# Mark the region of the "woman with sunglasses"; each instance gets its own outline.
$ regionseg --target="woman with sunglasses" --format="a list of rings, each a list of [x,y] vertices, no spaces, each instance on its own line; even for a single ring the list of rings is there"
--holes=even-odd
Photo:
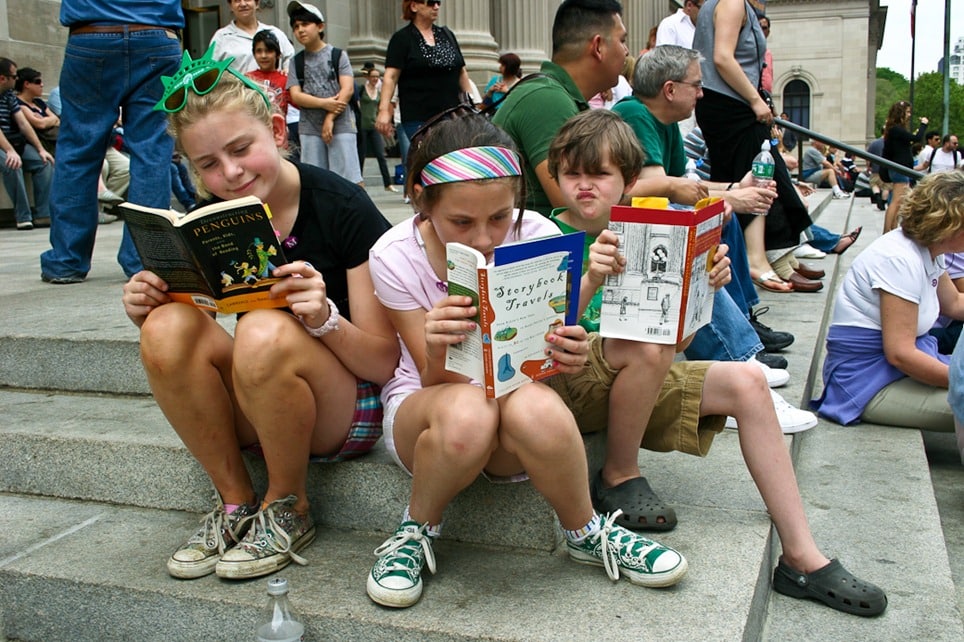
[[[382,433],[379,386],[390,378],[400,353],[394,331],[376,298],[368,267],[368,249],[389,226],[362,189],[328,171],[287,161],[283,154],[286,123],[256,84],[229,67],[230,60],[212,61],[210,48],[203,58],[192,62],[187,52],[178,74],[164,78],[165,93],[156,108],[169,112],[170,128],[179,151],[190,160],[201,196],[216,200],[255,195],[271,208],[273,224],[291,262],[278,267],[271,276],[284,277],[270,290],[273,297],[287,300],[287,309],[254,310],[238,318],[233,337],[209,314],[189,305],[169,301],[166,283],[149,271],[138,272],[124,287],[125,312],[140,329],[141,356],[154,398],[185,445],[210,477],[215,488],[214,508],[203,520],[201,528],[173,553],[166,566],[172,576],[191,579],[215,572],[222,578],[240,579],[270,574],[292,562],[307,563],[298,552],[312,542],[316,531],[305,491],[308,461],[340,461],[366,453]],[[241,453],[255,445],[265,459],[268,482],[263,494],[255,490]]]
[[[44,85],[41,72],[33,68],[25,67],[18,70],[15,86],[18,101],[26,118],[37,133],[44,147],[53,155],[60,123],[60,118],[49,109],[47,104],[41,97],[43,93]]]
[[[460,103],[460,91],[471,95],[472,89],[458,42],[450,29],[437,26],[441,0],[402,0],[402,17],[410,23],[394,33],[388,45],[376,124],[376,128],[385,136],[390,136],[394,130],[393,119],[394,108],[392,100],[397,85],[401,119],[401,126],[410,139],[423,123],[433,116]]]

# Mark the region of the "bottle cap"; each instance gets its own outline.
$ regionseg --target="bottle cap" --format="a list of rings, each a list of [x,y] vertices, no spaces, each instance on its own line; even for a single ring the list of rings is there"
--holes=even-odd
[[[268,594],[274,596],[286,594],[289,589],[287,578],[274,578],[269,580],[267,584],[268,588]]]

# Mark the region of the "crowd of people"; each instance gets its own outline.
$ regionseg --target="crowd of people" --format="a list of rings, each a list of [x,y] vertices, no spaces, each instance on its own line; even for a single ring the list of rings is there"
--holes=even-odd
[[[166,208],[174,197],[183,208],[252,194],[267,203],[290,262],[275,268],[271,294],[288,306],[242,314],[232,335],[198,307],[172,301],[161,277],[143,268],[126,229],[119,251],[125,312],[139,329],[142,360],[154,399],[214,487],[212,511],[166,562],[172,577],[254,578],[306,560],[301,552],[316,535],[306,483],[309,464],[361,457],[381,438],[395,463],[412,478],[409,499],[394,533],[376,551],[366,590],[377,604],[407,608],[420,600],[448,504],[481,474],[494,482],[530,481],[556,511],[569,557],[645,587],[670,587],[685,577],[689,563],[683,554],[642,533],[673,530],[679,519],[639,470],[639,448],[706,456],[717,433],[736,428],[743,458],[774,523],[783,549],[771,580],[774,591],[861,616],[877,616],[887,608],[886,593],[822,554],[811,533],[783,435],[814,428],[815,413],[792,406],[773,390],[790,380],[783,351],[795,337],[762,324],[757,286],[773,292],[816,292],[824,271],[799,261],[800,250],[843,253],[861,231],[839,236],[812,224],[805,202],[815,182],[842,198],[841,167],[821,142],[811,142],[796,181],[780,151],[799,143],[778,130],[773,180],[759,182],[750,172],[755,154],[774,136],[765,53],[770,23],[761,0],[688,0],[656,28],[650,49],[631,58],[620,3],[615,0],[563,0],[552,21],[552,58],[524,80],[518,55],[503,53],[496,73],[472,106],[461,100],[473,90],[456,35],[440,23],[440,0],[402,0],[403,25],[389,41],[383,71],[367,62],[359,83],[347,52],[326,42],[324,13],[313,4],[292,0],[286,7],[299,54],[281,29],[258,21],[259,0],[227,0],[233,16],[197,61],[180,48],[183,14],[179,0],[157,0],[134,7],[63,0],[60,21],[70,29],[57,109],[43,101],[41,73],[0,57],[0,155],[19,230],[49,221],[51,246],[41,257],[42,280],[55,284],[83,283],[89,271],[100,197]],[[812,406],[820,415],[844,425],[860,421],[954,432],[964,454],[964,349],[955,350],[964,312],[964,179],[955,135],[939,136],[914,159],[910,143],[924,139],[927,118],[910,133],[911,105],[901,100],[891,109],[881,138],[870,145],[885,159],[929,174],[912,188],[910,176],[877,164],[869,182],[886,231],[854,261],[838,293],[827,344],[823,394]],[[490,260],[495,247],[512,241],[578,231],[586,233],[578,322],[547,333],[545,353],[561,373],[490,400],[477,382],[445,370],[445,352],[475,326],[478,311],[470,297],[447,294],[445,248],[452,241],[472,246]],[[711,322],[676,345],[600,337],[599,314],[604,283],[628,268],[609,221],[612,207],[632,196],[660,196],[690,208],[709,196],[724,201],[727,221],[709,275],[715,296]],[[366,192],[361,168],[369,152],[377,159],[384,190],[395,191],[384,150],[397,143],[413,216],[391,227]],[[589,471],[581,434],[605,429],[608,441],[602,470]],[[243,461],[247,452],[264,457],[268,486],[257,489]],[[99,52],[105,84],[83,72],[81,49]],[[110,173],[111,151],[128,151],[123,188]],[[622,79],[630,93],[594,110],[592,98],[610,96]],[[112,146],[119,109],[122,114],[124,150]],[[32,174],[35,210],[30,209],[23,173]],[[702,180],[685,176],[692,159],[700,159]]]

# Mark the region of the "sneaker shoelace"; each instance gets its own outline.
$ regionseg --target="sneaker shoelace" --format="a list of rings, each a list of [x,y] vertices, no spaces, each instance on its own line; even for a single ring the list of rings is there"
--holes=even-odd
[[[750,313],[750,317],[751,321],[755,323],[765,330],[772,331],[772,328],[764,324],[760,321],[759,317],[765,314],[769,311],[769,306],[763,306],[756,309],[751,309]]]
[[[658,544],[640,536],[616,524],[615,520],[623,513],[622,509],[618,509],[605,518],[598,533],[589,536],[590,539],[600,539],[602,561],[608,575],[612,580],[618,580],[620,574],[619,565],[619,559],[625,557],[644,558],[653,550],[659,547]]]
[[[423,559],[426,566],[434,575],[436,566],[430,537],[425,534],[428,524],[416,527],[412,525],[406,526],[374,550],[374,555],[381,557],[390,556],[394,559],[384,565],[388,572],[401,572],[408,573],[413,570],[417,571],[421,569]]]
[[[201,526],[197,531],[188,541],[186,545],[200,544],[210,550],[216,549],[219,555],[223,555],[228,547],[224,537],[225,533],[231,538],[232,546],[240,541],[238,533],[242,524],[251,517],[243,515],[243,507],[239,507],[235,517],[226,513],[219,494],[215,490],[216,507],[204,516],[201,520]]]
[[[282,507],[294,514],[296,519],[306,519],[297,514],[294,509],[284,505],[297,499],[293,494],[285,498],[273,501],[268,506],[254,514],[243,519],[241,524],[251,520],[255,520],[241,544],[242,547],[253,550],[256,556],[262,557],[267,549],[278,554],[286,554],[290,556],[291,560],[301,565],[307,565],[307,560],[291,550],[292,538],[278,522],[276,518],[276,507]]]

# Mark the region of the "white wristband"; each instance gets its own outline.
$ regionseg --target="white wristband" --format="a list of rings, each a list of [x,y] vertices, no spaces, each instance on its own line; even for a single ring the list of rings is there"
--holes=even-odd
[[[332,300],[328,297],[327,302],[329,306],[330,313],[328,318],[322,326],[315,328],[308,326],[304,319],[299,317],[303,326],[308,334],[315,338],[320,338],[328,333],[339,329],[339,312],[337,307]]]

